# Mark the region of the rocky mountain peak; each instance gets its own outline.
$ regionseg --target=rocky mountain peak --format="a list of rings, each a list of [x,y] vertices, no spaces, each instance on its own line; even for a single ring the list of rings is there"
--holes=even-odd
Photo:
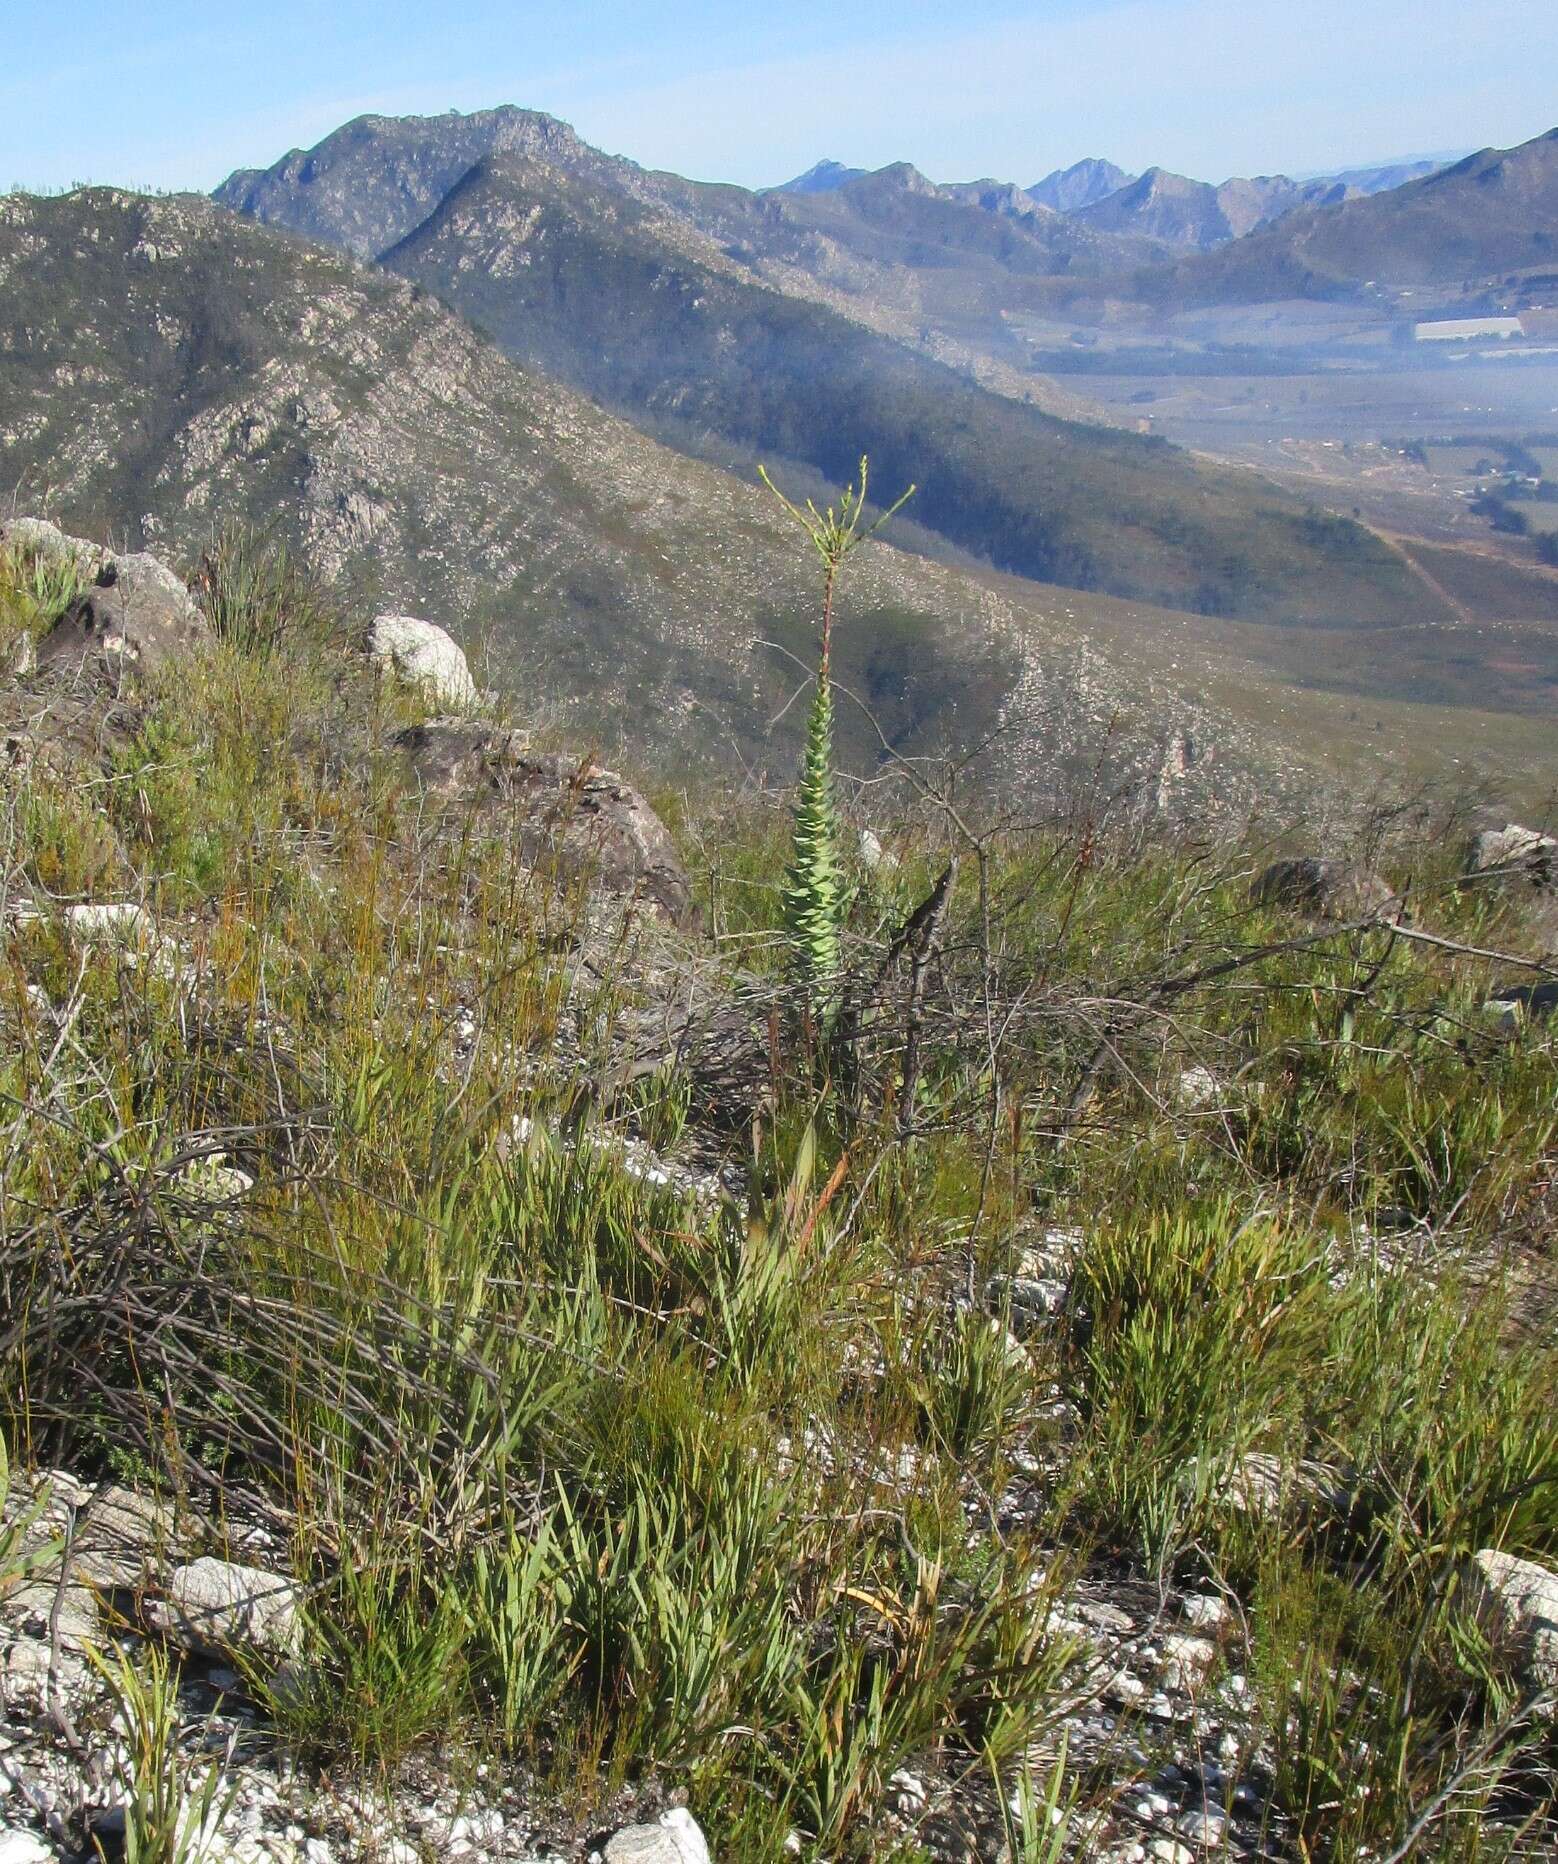
[[[1041,205],[1060,212],[1073,213],[1130,184],[1136,178],[1107,159],[1085,158],[1066,168],[1055,170],[1026,191],[1030,199]]]
[[[830,158],[823,158],[803,173],[770,191],[777,193],[811,194],[831,192],[865,175],[867,171],[861,168],[848,166]]]

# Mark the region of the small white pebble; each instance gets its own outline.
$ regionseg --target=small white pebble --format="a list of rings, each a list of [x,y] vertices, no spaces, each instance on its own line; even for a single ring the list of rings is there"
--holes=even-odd
[[[1186,1597],[1182,1604],[1182,1616],[1187,1624],[1200,1629],[1210,1629],[1222,1625],[1229,1616],[1228,1608],[1223,1598],[1212,1594],[1193,1594]]]
[[[1163,1864],[1195,1864],[1194,1853],[1184,1844],[1176,1840],[1163,1838],[1154,1840],[1147,1846],[1147,1855]]]
[[[1228,1820],[1219,1813],[1202,1810],[1193,1810],[1182,1815],[1176,1823],[1176,1829],[1180,1834],[1194,1843],[1206,1846],[1220,1845],[1225,1839],[1228,1827]]]

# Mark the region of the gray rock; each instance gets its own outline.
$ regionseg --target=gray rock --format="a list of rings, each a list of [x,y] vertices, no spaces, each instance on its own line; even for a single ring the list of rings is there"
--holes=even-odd
[[[1345,1512],[1347,1502],[1334,1471],[1310,1462],[1286,1466],[1276,1457],[1264,1452],[1251,1452],[1238,1459],[1223,1493],[1228,1506],[1253,1518],[1274,1519],[1320,1511]]]
[[[1274,906],[1320,918],[1346,921],[1386,916],[1400,903],[1388,882],[1368,868],[1338,860],[1315,857],[1298,857],[1274,860],[1257,879],[1250,890],[1253,904]]]
[[[1181,1633],[1170,1633],[1162,1640],[1163,1682],[1168,1689],[1193,1694],[1201,1685],[1217,1657],[1217,1648],[1210,1640]]]
[[[1181,1602],[1181,1613],[1186,1623],[1197,1628],[1216,1628],[1226,1622],[1230,1615],[1229,1607],[1223,1597],[1213,1594],[1189,1594]]]
[[[248,1651],[282,1656],[297,1648],[300,1594],[294,1582],[263,1570],[206,1557],[175,1569],[170,1578],[166,1598],[150,1603],[146,1614],[153,1627],[185,1649],[217,1655]]]
[[[1545,983],[1512,985],[1501,990],[1498,995],[1485,1001],[1482,1008],[1507,1033],[1514,1033],[1531,1022],[1545,1019],[1558,1010],[1558,981]]]
[[[126,676],[159,669],[181,657],[209,636],[209,625],[177,577],[152,556],[142,554],[111,559],[100,573],[99,582],[76,599],[38,644],[37,667],[70,673],[86,670],[109,675],[116,683]]]
[[[72,1572],[91,1586],[105,1590],[141,1588],[152,1580],[178,1539],[174,1510],[156,1499],[117,1484],[92,1497],[80,1519],[72,1551]]]
[[[1182,1842],[1172,1839],[1154,1839],[1147,1845],[1147,1856],[1161,1864],[1195,1864],[1194,1853]]]
[[[42,1709],[50,1694],[50,1673],[53,1656],[47,1630],[48,1606],[41,1615],[27,1611],[28,1621],[36,1626],[38,1635],[20,1635],[0,1642],[0,1699],[13,1708]],[[65,1625],[62,1612],[60,1658],[55,1670],[55,1683],[68,1696],[77,1694],[85,1685],[88,1673],[87,1659],[79,1653],[89,1643],[95,1646],[101,1643],[101,1628],[94,1615],[89,1628],[81,1622]],[[16,1603],[13,1595],[7,1602],[10,1608]]]
[[[1176,1830],[1184,1838],[1193,1844],[1209,1848],[1222,1845],[1227,1837],[1229,1821],[1223,1814],[1206,1810],[1192,1810],[1183,1814],[1176,1822]]]
[[[704,1836],[691,1815],[682,1807],[664,1813],[655,1824],[623,1828],[608,1841],[604,1854],[607,1864],[711,1864],[710,1853]]]
[[[993,1308],[1007,1310],[1012,1331],[1020,1341],[1047,1329],[1064,1314],[1069,1292],[1067,1282],[1054,1279],[1041,1279],[1024,1276],[992,1276],[988,1285],[988,1301]]]
[[[401,680],[420,689],[430,702],[454,712],[476,707],[480,697],[463,652],[447,631],[435,624],[415,617],[388,614],[377,617],[367,630],[366,649],[369,657]]]
[[[86,580],[94,578],[109,555],[103,548],[83,539],[68,535],[50,521],[29,517],[18,517],[0,524],[0,548],[30,552],[34,558],[52,564],[67,560],[74,563],[79,574]]]
[[[1188,1112],[1202,1111],[1217,1104],[1222,1094],[1221,1084],[1212,1070],[1200,1063],[1180,1071],[1173,1084],[1173,1099],[1179,1108]]]
[[[154,941],[156,934],[155,922],[144,908],[135,902],[113,901],[74,904],[65,908],[64,919],[71,933],[84,944],[101,943],[137,944]]]
[[[35,1834],[24,1830],[0,1829],[0,1864],[52,1864],[57,1854],[49,1844]]]
[[[1534,886],[1546,888],[1558,885],[1558,838],[1516,823],[1510,823],[1501,828],[1485,830],[1475,835],[1467,848],[1465,866],[1466,878],[1478,880],[1500,879],[1527,882]]]
[[[566,885],[580,881],[617,898],[644,902],[673,925],[690,929],[698,920],[690,883],[667,829],[639,792],[618,775],[589,761],[530,751],[527,735],[477,721],[439,718],[400,733],[397,739],[425,793],[492,813],[515,838],[526,861]]]
[[[1474,1555],[1463,1580],[1465,1604],[1497,1650],[1515,1663],[1524,1682],[1531,1688],[1558,1689],[1558,1574],[1540,1564],[1495,1550],[1484,1550]]]

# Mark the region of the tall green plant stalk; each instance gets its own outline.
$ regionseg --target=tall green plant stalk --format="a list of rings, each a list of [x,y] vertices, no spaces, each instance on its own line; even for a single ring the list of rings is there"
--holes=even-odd
[[[823,565],[820,653],[799,784],[794,806],[792,856],[782,890],[784,919],[811,1007],[825,1015],[833,1006],[840,966],[840,939],[847,901],[838,856],[838,824],[833,785],[833,712],[831,674],[832,635],[838,577],[846,559],[860,545],[871,539],[916,491],[913,484],[869,525],[863,525],[868,481],[868,458],[862,455],[858,484],[845,487],[837,504],[820,511],[809,498],[803,509],[780,492],[763,466],[758,467],[763,482],[807,534]]]

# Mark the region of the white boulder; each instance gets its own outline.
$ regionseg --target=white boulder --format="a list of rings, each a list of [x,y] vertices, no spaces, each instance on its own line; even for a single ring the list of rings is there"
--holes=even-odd
[[[0,1864],[52,1864],[57,1855],[51,1846],[32,1832],[16,1829],[0,1830]]]
[[[1495,1550],[1484,1550],[1474,1555],[1464,1579],[1466,1605],[1497,1650],[1516,1662],[1524,1681],[1534,1689],[1558,1689],[1558,1573],[1530,1560]]]
[[[402,681],[420,689],[429,701],[441,708],[455,711],[474,708],[480,699],[463,651],[442,626],[411,616],[385,614],[376,618],[369,627],[366,644],[368,656]]]
[[[1467,851],[1467,870],[1470,878],[1499,876],[1525,878],[1539,885],[1549,883],[1558,877],[1558,838],[1519,824],[1509,823],[1502,828],[1485,830],[1474,837]]]
[[[173,1570],[165,1598],[148,1606],[148,1617],[157,1630],[185,1649],[216,1654],[250,1650],[282,1655],[295,1649],[298,1637],[300,1593],[294,1582],[270,1572],[205,1556]]]
[[[618,1832],[607,1843],[604,1854],[607,1864],[712,1864],[706,1838],[691,1815],[685,1808],[675,1808],[663,1814],[655,1824],[629,1827]]]

